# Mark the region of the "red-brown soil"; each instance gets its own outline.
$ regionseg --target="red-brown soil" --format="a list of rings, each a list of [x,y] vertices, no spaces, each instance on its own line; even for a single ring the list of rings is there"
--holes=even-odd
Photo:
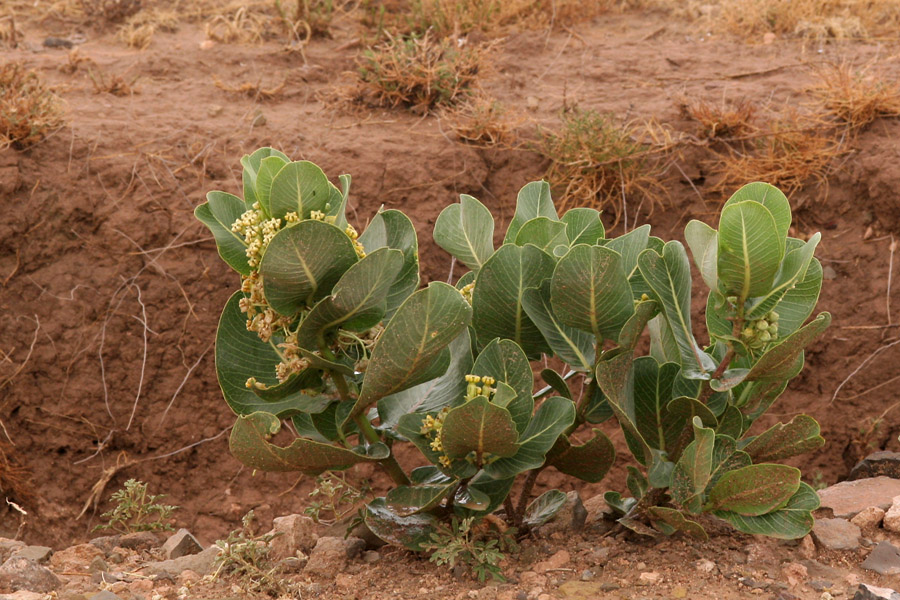
[[[441,117],[335,104],[334,88],[351,80],[357,48],[347,47],[360,25],[349,16],[335,22],[331,39],[315,39],[306,50],[306,61],[273,42],[260,45],[216,44],[204,50],[202,26],[185,22],[176,33],[157,33],[147,51],[128,50],[111,32],[92,31],[78,53],[95,61],[67,74],[67,51],[40,45],[47,35],[70,35],[73,25],[25,20],[18,25],[26,37],[17,49],[0,50],[0,61],[22,61],[58,88],[68,107],[68,125],[29,151],[0,151],[0,190],[0,418],[14,458],[31,472],[30,489],[20,489],[14,498],[29,512],[26,539],[58,547],[89,538],[110,493],[134,476],[178,506],[177,521],[207,542],[224,536],[250,508],[263,520],[301,510],[313,482],[292,475],[251,473],[228,454],[226,434],[234,419],[218,392],[211,347],[220,309],[239,281],[219,259],[209,235],[191,214],[209,189],[239,192],[241,155],[266,144],[321,165],[330,176],[352,173],[350,219],[361,228],[380,206],[405,210],[417,225],[425,280],[448,278],[450,258],[431,241],[431,229],[440,210],[463,192],[481,198],[506,229],[519,187],[542,176],[547,163],[525,144],[515,149],[485,149],[459,144]],[[683,94],[712,101],[746,99],[771,110],[810,103],[811,67],[827,62],[877,60],[886,77],[900,77],[895,42],[869,41],[821,43],[781,39],[765,45],[707,32],[655,13],[602,16],[569,29],[510,31],[492,55],[493,68],[481,80],[485,91],[536,123],[554,129],[561,108],[577,104],[628,119],[655,119],[679,131],[692,131],[675,102]],[[799,233],[824,232],[818,255],[829,273],[818,309],[832,312],[835,323],[807,355],[807,366],[763,425],[804,411],[820,421],[827,446],[794,462],[814,484],[837,482],[859,457],[874,449],[899,449],[897,411],[872,424],[896,402],[890,380],[899,374],[900,346],[885,349],[832,398],[839,385],[874,351],[897,338],[898,285],[892,288],[893,318],[887,313],[892,234],[900,235],[898,121],[883,118],[851,140],[827,187],[812,184],[792,197]],[[628,198],[629,227],[648,221],[662,238],[679,237],[690,217],[713,221],[722,198],[711,191],[708,149],[696,145],[674,160],[663,180],[669,193],[651,216],[638,198]],[[269,101],[255,101],[217,88],[214,76],[229,84],[287,81],[283,93]],[[582,488],[585,497],[621,485],[622,462],[601,485],[581,486],[548,471],[537,487]],[[131,94],[120,97],[96,92],[89,70],[136,80]],[[0,535],[12,537],[19,524],[18,515],[1,507]],[[100,481],[99,503],[79,516]],[[260,112],[266,124],[250,124]]]

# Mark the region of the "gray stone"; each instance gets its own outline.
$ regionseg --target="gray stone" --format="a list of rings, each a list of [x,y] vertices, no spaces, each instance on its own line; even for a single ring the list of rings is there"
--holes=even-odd
[[[900,452],[880,451],[871,454],[855,465],[848,476],[848,480],[853,480],[883,476],[900,479]]]
[[[347,553],[344,540],[336,537],[322,537],[317,540],[315,547],[310,552],[308,563],[304,570],[304,574],[326,578],[333,578],[345,568],[347,563]]]
[[[181,529],[168,538],[162,547],[165,556],[169,559],[174,559],[202,552],[203,548],[193,535],[186,529]]]
[[[0,566],[0,589],[12,591],[25,590],[34,592],[47,593],[55,590],[61,586],[62,582],[50,570],[34,561],[23,557],[11,557]]]
[[[91,562],[89,566],[89,571],[93,573],[97,572],[108,571],[109,567],[106,561],[101,558],[102,557],[96,556]]]
[[[303,557],[291,556],[279,561],[280,570],[284,573],[299,573],[305,566],[307,562],[307,557]]]
[[[44,546],[25,546],[15,551],[12,555],[12,557],[23,557],[34,561],[40,564],[46,563],[49,559],[53,552],[51,548]]]
[[[120,546],[121,535],[111,535],[109,536],[102,536],[90,540],[89,543],[93,545],[108,555],[116,548]]]
[[[88,597],[88,600],[122,600],[119,596],[114,593],[107,590],[103,590],[98,593]]]
[[[370,564],[377,562],[381,559],[380,553],[376,551],[366,551],[363,555],[363,562]]]
[[[892,504],[894,497],[900,495],[900,479],[895,479],[883,476],[842,482],[819,491],[822,509],[830,509],[835,517],[849,519],[865,509],[874,506],[887,511]]]
[[[859,547],[861,531],[857,526],[844,519],[817,519],[813,528],[812,534],[817,543],[824,548],[831,550],[852,550]]]
[[[858,526],[862,530],[870,530],[878,528],[881,524],[885,516],[885,512],[883,509],[876,507],[868,507],[854,516],[851,520],[851,522]]]
[[[366,548],[366,542],[362,539],[354,537],[347,537],[344,541],[347,558],[351,560],[356,558],[362,555]]]
[[[876,545],[876,546],[862,564],[863,568],[874,571],[883,575],[900,575],[900,550],[888,541],[883,541]]]
[[[160,538],[153,532],[146,531],[132,533],[121,536],[117,544],[123,548],[133,550],[149,550],[160,546]]]
[[[900,496],[894,498],[892,505],[884,515],[883,520],[883,525],[884,529],[897,533],[900,533]]]
[[[48,596],[45,594],[38,593],[25,590],[21,590],[11,594],[0,594],[0,600],[44,600]]]
[[[807,569],[809,577],[828,580],[839,580],[843,579],[844,574],[839,570],[827,565],[822,564],[814,560],[804,560],[799,562]]]
[[[271,533],[277,534],[277,537],[273,538],[270,544],[270,555],[276,560],[297,555],[298,551],[302,553],[307,553],[316,545],[318,525],[311,518],[304,515],[294,514],[273,519],[273,529]]]
[[[861,583],[858,589],[852,600],[900,600],[900,594],[893,589],[877,587]]]
[[[99,585],[104,583],[109,584],[116,583],[122,579],[116,574],[104,571],[96,571],[92,573],[91,578],[92,583]]]
[[[576,491],[571,491],[566,494],[567,496],[566,502],[556,515],[549,521],[537,529],[543,535],[548,536],[556,532],[567,534],[580,531],[584,528],[588,513],[587,509]]]
[[[147,564],[144,568],[149,575],[176,577],[186,570],[191,570],[203,576],[211,573],[219,550],[216,546],[212,546],[197,554],[188,555],[177,558]]]
[[[4,562],[16,551],[26,546],[26,544],[22,541],[4,538],[0,538],[0,563]]]

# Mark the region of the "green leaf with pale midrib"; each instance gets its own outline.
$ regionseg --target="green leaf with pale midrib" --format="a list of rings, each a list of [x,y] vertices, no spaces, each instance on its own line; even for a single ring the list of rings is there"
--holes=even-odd
[[[447,206],[440,214],[435,224],[433,236],[435,243],[455,257],[471,270],[477,272],[494,251],[493,242],[494,220],[489,210],[480,202],[472,196],[461,194],[460,203]]]
[[[536,181],[525,185],[518,193],[516,211],[508,227],[504,240],[504,244],[514,242],[522,226],[531,219],[542,216],[558,221],[558,215],[551,199],[549,182],[543,181]]]
[[[766,207],[752,200],[726,206],[721,213],[718,235],[717,264],[718,282],[725,295],[736,296],[740,305],[749,298],[764,295],[771,289],[775,275],[783,258],[785,242],[779,235],[774,218]]]
[[[750,517],[727,511],[716,511],[714,515],[727,521],[740,531],[751,534],[760,534],[782,539],[799,539],[808,534],[812,528],[814,523],[812,512],[818,508],[820,504],[819,496],[808,484],[801,482],[797,491],[784,506],[777,510],[758,517]]]
[[[746,312],[745,319],[752,320],[764,318],[786,294],[790,290],[805,277],[814,252],[821,236],[818,232],[811,237],[807,243],[800,247],[787,253],[776,276],[772,289],[765,295],[752,299]]]
[[[473,451],[480,458],[487,453],[502,457],[513,456],[518,449],[518,433],[509,412],[505,409],[490,403],[486,397],[480,396],[450,410],[444,418],[440,436],[444,454],[450,458],[465,458]]]
[[[331,199],[331,191],[332,187],[321,168],[308,161],[296,161],[284,165],[277,173],[272,180],[269,195],[269,213],[272,218],[284,218],[287,213],[292,212],[296,213],[301,220],[308,219],[313,211],[318,211],[324,213],[328,210],[328,204]]]
[[[244,202],[236,196],[224,192],[212,191],[207,194],[207,202],[196,207],[194,213],[196,218],[209,228],[215,239],[219,256],[232,268],[243,275],[249,275],[251,271],[246,253],[247,246],[242,236],[232,231],[232,224],[239,219],[246,210]]]
[[[418,288],[420,280],[419,275],[418,242],[415,229],[409,218],[398,210],[387,210],[378,212],[358,239],[367,253],[372,253],[383,246],[399,250],[404,254],[404,264],[387,296],[385,319],[390,319],[402,303]]]
[[[591,335],[561,322],[552,308],[551,300],[550,279],[545,279],[539,288],[530,288],[525,291],[523,297],[523,306],[529,318],[538,328],[553,352],[574,369],[587,372],[591,370],[595,361],[595,341]]]
[[[819,435],[821,429],[815,419],[807,415],[798,415],[786,424],[780,422],[753,439],[744,449],[756,462],[767,462],[784,459],[815,450],[823,446],[825,442],[824,438]]]
[[[512,341],[495,338],[479,353],[470,373],[479,376],[491,376],[499,383],[506,383],[511,387],[516,396],[506,407],[515,423],[518,433],[524,431],[534,412],[534,400],[532,395],[533,383],[533,373],[527,357],[519,346]]]
[[[724,510],[744,516],[760,516],[781,508],[796,492],[800,484],[800,470],[786,465],[772,464],[757,464],[730,471],[722,475],[714,487],[710,490],[705,510],[710,511]]]

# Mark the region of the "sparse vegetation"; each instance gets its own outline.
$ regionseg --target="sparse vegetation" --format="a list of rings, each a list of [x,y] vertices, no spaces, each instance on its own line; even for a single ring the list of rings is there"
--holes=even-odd
[[[756,113],[756,108],[754,104],[746,100],[716,104],[701,100],[684,99],[680,104],[681,111],[687,117],[697,122],[699,137],[707,139],[728,138],[739,137],[748,134],[756,129],[753,123]]]
[[[421,37],[411,36],[388,36],[387,40],[364,52],[358,61],[358,74],[360,85],[359,98],[377,105],[395,107],[403,105],[422,112],[461,101],[474,90],[478,76],[484,68],[487,48],[467,45],[460,47],[452,40],[439,40],[429,33]]]
[[[119,23],[124,21],[141,10],[142,4],[142,0],[79,0],[80,7],[85,17],[93,21],[100,21],[110,23]]]
[[[107,529],[127,534],[142,531],[166,531],[174,529],[169,521],[172,514],[179,507],[170,505],[165,505],[160,502],[165,496],[148,494],[148,484],[132,479],[125,482],[123,488],[113,493],[110,499],[116,505],[112,510],[101,515],[101,519],[106,519],[107,523],[98,525],[94,530]]]
[[[19,63],[9,62],[0,67],[0,147],[12,146],[18,149],[25,149],[41,141],[64,124],[64,113],[63,102],[49,87],[44,84],[36,72],[27,69]]]
[[[272,534],[256,535],[254,531],[255,514],[251,509],[242,519],[242,527],[230,533],[226,539],[216,541],[216,545],[219,550],[216,560],[217,568],[214,577],[228,576],[236,580],[238,584],[244,591],[253,593],[257,592],[273,596],[281,596],[288,592],[287,585],[279,575],[279,569],[269,560],[270,542],[276,536]]]
[[[221,81],[218,77],[214,76],[213,80],[216,87],[230,93],[238,94],[256,100],[270,100],[279,96],[283,91],[286,84],[286,80],[282,80],[279,84],[266,87],[260,78],[255,82],[245,82],[236,86],[229,85]]]
[[[365,502],[373,497],[368,482],[364,481],[360,487],[356,487],[347,481],[346,475],[328,471],[316,478],[316,486],[309,494],[310,500],[308,505],[303,512],[318,523],[326,523],[330,524],[340,520],[359,509]]]
[[[880,117],[900,117],[900,86],[890,76],[880,76],[866,68],[855,70],[848,62],[825,65],[818,70],[819,82],[811,90],[828,113],[844,125],[854,130],[862,129]]]
[[[516,528],[510,528],[500,532],[476,525],[474,517],[458,518],[453,516],[449,524],[439,524],[430,535],[430,540],[422,544],[422,549],[431,552],[430,560],[438,565],[446,565],[452,569],[457,563],[466,565],[482,583],[489,576],[498,581],[505,581],[499,564],[505,557],[506,552],[515,552],[518,548],[515,539]]]
[[[117,32],[117,37],[128,46],[137,49],[146,49],[150,44],[156,31],[170,32],[178,31],[179,15],[175,10],[157,7],[150,9],[144,9],[129,17]]]
[[[483,95],[477,94],[468,98],[446,111],[444,115],[452,130],[461,141],[482,146],[495,146],[501,144],[509,144],[512,140],[515,123],[510,116],[508,109],[502,103]]]
[[[543,131],[537,150],[551,162],[546,177],[553,187],[561,191],[560,207],[564,209],[580,205],[613,212],[617,223],[621,215],[622,196],[630,199],[637,196],[649,202],[651,210],[664,190],[657,179],[662,169],[658,149],[640,140],[640,132],[634,123],[618,123],[614,116],[576,108],[562,113],[560,129],[553,131]]]
[[[105,73],[101,70],[96,70],[88,68],[88,74],[93,84],[95,92],[99,94],[105,93],[121,97],[130,95],[136,93],[134,85],[139,77],[135,77],[128,81],[122,76],[115,74],[110,75]]]

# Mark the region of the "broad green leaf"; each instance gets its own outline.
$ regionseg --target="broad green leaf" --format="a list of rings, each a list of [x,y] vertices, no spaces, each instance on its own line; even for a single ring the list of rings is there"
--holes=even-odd
[[[471,319],[471,308],[458,291],[450,285],[433,281],[428,287],[412,294],[397,311],[386,326],[373,350],[358,399],[349,419],[363,413],[373,404],[382,398],[436,378],[444,374],[450,365],[450,351],[446,348],[466,327]]]
[[[649,241],[650,225],[644,225],[616,238],[609,239],[605,245],[605,247],[620,254],[622,258],[622,264],[626,277],[631,277],[637,268],[637,261],[640,253],[647,249]]]
[[[772,287],[765,295],[752,299],[746,311],[746,320],[752,320],[764,318],[777,304],[789,290],[793,289],[797,283],[805,277],[817,245],[821,237],[820,233],[816,233],[802,246],[787,253],[783,260]]]
[[[680,368],[677,363],[658,364],[654,357],[644,356],[634,360],[633,408],[634,412],[632,417],[642,437],[651,448],[665,450],[672,447],[680,435],[684,423],[680,421],[676,428],[666,427],[672,420],[667,407],[672,397],[673,384]]]
[[[480,471],[475,477],[471,479],[468,485],[469,490],[476,490],[489,498],[490,502],[487,507],[477,511],[470,511],[466,514],[484,515],[493,513],[496,509],[500,507],[510,492],[515,479],[514,477],[499,479],[492,478],[483,471]]]
[[[739,409],[729,404],[723,413],[718,417],[719,421],[718,425],[716,429],[717,433],[730,436],[735,439],[740,439],[744,431],[743,416]]]
[[[345,430],[339,430],[340,425],[352,407],[352,401],[345,402],[334,402],[325,410],[319,413],[310,415],[310,420],[314,429],[320,436],[329,441],[336,442],[349,435],[357,428],[355,424]]]
[[[711,338],[735,342],[739,339],[733,336],[734,330],[733,322],[728,320],[729,317],[734,317],[733,310],[729,310],[726,303],[726,297],[719,292],[713,289],[708,294],[705,314],[707,329]],[[745,350],[742,354],[746,354]]]
[[[717,511],[714,515],[729,522],[737,530],[750,534],[759,534],[782,539],[800,539],[809,533],[813,526],[814,520],[811,512],[819,508],[820,502],[818,494],[807,484],[801,482],[796,492],[785,505],[777,510],[761,516],[749,517],[726,511]]]
[[[520,448],[513,457],[501,458],[485,466],[485,472],[495,478],[502,479],[543,465],[547,453],[553,446],[559,436],[574,422],[575,410],[573,401],[557,396],[553,396],[544,401],[538,409],[525,430],[520,436],[518,441]]]
[[[351,175],[347,174],[343,174],[338,177],[341,184],[341,190],[338,190],[336,186],[330,184],[331,190],[329,203],[332,207],[327,211],[326,215],[335,219],[334,224],[339,228],[343,230],[348,224],[346,217],[346,210],[351,183]]]
[[[424,421],[427,415],[423,413],[409,413],[400,417],[397,427],[397,432],[416,446],[426,459],[446,474],[451,476],[455,479],[465,479],[473,477],[479,471],[475,465],[463,459],[452,460],[449,466],[445,466],[439,461],[443,455],[432,447],[433,435],[426,436],[422,432]]]
[[[597,242],[605,237],[605,230],[600,217],[600,212],[590,208],[579,207],[568,210],[560,220],[566,224],[566,233],[570,247],[579,244],[595,245]]]
[[[263,147],[248,155],[244,155],[240,161],[243,167],[242,182],[246,209],[252,208],[253,204],[257,202],[256,191],[256,181],[261,162],[265,158],[272,156],[276,156],[282,159],[286,163],[291,160],[284,154],[279,151],[269,147]]]
[[[490,403],[486,397],[479,396],[461,405],[450,410],[444,418],[440,436],[444,454],[452,459],[465,458],[474,451],[476,463],[481,463],[488,454],[501,457],[513,456],[518,450],[518,434],[509,412],[505,409]]]
[[[467,385],[465,375],[471,373],[473,362],[468,329],[464,329],[448,346],[451,358],[447,371],[439,377],[381,399],[377,404],[381,428],[390,429],[395,428],[402,415],[413,412],[428,413],[435,412],[464,397]]]
[[[677,423],[677,419],[682,419],[685,426],[689,426],[695,417],[699,417],[704,427],[713,428],[717,427],[717,419],[714,414],[707,405],[705,405],[695,398],[682,396],[678,396],[671,401],[666,407],[669,414],[669,421],[668,426],[674,428]]]
[[[249,414],[258,411],[268,412],[280,417],[285,417],[301,412],[316,412],[320,402],[318,397],[304,394],[301,390],[280,399],[267,400],[246,387],[247,380],[252,377],[262,384],[273,387],[279,384],[275,374],[281,359],[271,345],[261,341],[256,333],[246,330],[246,314],[241,312],[239,304],[244,295],[240,292],[235,292],[226,304],[221,315],[216,336],[215,354],[216,370],[220,387],[229,406],[236,414]]]
[[[691,326],[690,302],[691,298],[691,282],[690,265],[684,247],[677,241],[666,242],[662,256],[650,248],[642,252],[638,259],[638,265],[642,275],[660,301],[668,325],[677,343],[683,375],[690,379],[708,379],[710,373],[716,369],[714,361],[699,346],[694,338]]]
[[[800,328],[813,311],[818,301],[823,281],[823,270],[821,264],[817,259],[813,258],[809,265],[805,277],[789,290],[774,308],[779,315],[779,336],[787,336]]]
[[[622,515],[626,514],[637,504],[637,500],[630,498],[623,498],[619,492],[613,491],[604,492],[604,500],[609,507],[615,514]]]
[[[352,243],[345,233],[330,224],[321,221],[307,220],[281,230],[271,240],[260,263],[259,270],[266,299],[272,308],[283,315],[290,316],[331,293],[333,287],[341,277],[358,259]]]
[[[284,166],[289,163],[276,154],[262,159],[256,177],[255,194],[260,206],[267,218],[272,217],[270,202],[272,184],[275,177]]]
[[[760,203],[770,211],[776,224],[779,239],[784,240],[788,233],[792,219],[790,205],[786,196],[777,188],[767,183],[755,182],[743,186],[730,197],[722,209],[731,205],[749,200]]]
[[[525,185],[518,194],[515,214],[508,227],[504,240],[504,244],[514,242],[521,228],[527,221],[542,216],[558,221],[558,215],[552,201],[550,193],[550,185],[545,181],[536,181]]]
[[[787,387],[788,380],[771,380],[769,381],[746,382],[739,388],[735,388],[735,391],[740,392],[735,394],[735,405],[740,408],[744,417],[745,430],[749,429],[753,422],[766,412]]]
[[[541,370],[541,377],[548,386],[558,395],[566,398],[570,400],[574,400],[571,390],[563,376],[552,369],[546,368]]]
[[[315,428],[312,419],[312,415],[305,413],[300,413],[291,417],[291,421],[298,436],[315,441],[324,442],[334,441],[323,435]]]
[[[660,363],[680,361],[680,353],[678,345],[672,331],[669,327],[664,314],[658,314],[648,322],[648,329],[650,336],[650,355],[657,359]]]
[[[648,324],[658,313],[659,304],[653,300],[639,300],[634,307],[634,313],[625,323],[619,335],[618,343],[620,347],[632,350],[636,348],[642,334]]]
[[[596,483],[602,480],[608,472],[615,460],[615,450],[613,444],[603,432],[597,429],[593,429],[593,437],[582,445],[572,445],[566,436],[560,436],[552,449],[547,456],[547,464],[566,474],[591,483]]]
[[[712,429],[704,427],[699,417],[693,417],[694,440],[685,449],[675,467],[673,483],[670,493],[672,499],[693,514],[699,514],[703,506],[703,495],[713,471],[713,454],[715,442],[715,433]]]
[[[322,384],[320,373],[316,368],[309,368],[298,373],[294,373],[286,380],[273,385],[255,385],[250,388],[254,394],[266,401],[278,401],[298,392],[321,388]],[[321,412],[313,407],[319,406],[323,407],[335,400],[322,396],[309,395],[310,406],[311,410],[307,409],[303,412]]]
[[[598,246],[577,245],[561,258],[553,273],[551,285],[551,302],[555,313],[564,324],[591,333],[598,339],[607,338],[617,339],[624,324],[634,312],[633,296],[624,271],[622,257],[617,252]]]
[[[765,352],[750,370],[746,377],[747,381],[762,380],[781,380],[793,378],[799,373],[803,365],[803,351],[806,346],[827,329],[831,321],[831,314],[823,311],[814,320],[787,337],[782,341]]]
[[[195,217],[208,227],[215,239],[219,256],[230,266],[241,275],[249,275],[251,271],[246,253],[247,245],[241,235],[232,231],[232,226],[246,210],[244,202],[236,196],[218,191],[212,191],[207,194],[207,202],[196,207],[194,213]]]
[[[380,248],[387,247],[399,250],[404,254],[404,265],[390,289],[387,299],[386,319],[390,319],[399,307],[419,286],[419,264],[416,231],[410,219],[399,210],[387,210],[378,212],[358,239],[368,254]]]
[[[406,516],[427,511],[439,505],[457,483],[454,479],[444,483],[432,485],[400,486],[389,491],[385,498],[386,505],[396,514],[400,516]]]
[[[454,508],[461,508],[478,513],[477,512],[487,509],[492,503],[491,497],[477,488],[469,485],[460,485],[456,491],[453,500]]]
[[[370,254],[349,268],[334,286],[332,294],[319,301],[304,319],[297,333],[298,343],[301,347],[316,350],[326,345],[325,336],[331,331],[339,327],[350,331],[364,331],[381,322],[385,314],[387,292],[403,265],[403,256],[400,251],[383,247]]]
[[[471,270],[477,272],[494,251],[493,242],[494,220],[489,210],[480,202],[472,196],[461,194],[460,203],[447,206],[439,215],[434,228],[434,241]]]
[[[628,465],[626,468],[628,473],[626,480],[626,485],[629,490],[636,499],[641,499],[645,495],[649,488],[649,482],[640,471],[638,468],[632,465]]]
[[[454,479],[441,472],[437,467],[429,465],[430,466],[417,467],[410,472],[409,477],[411,483],[425,485],[449,483]]]
[[[701,221],[691,220],[685,228],[685,240],[690,248],[696,265],[705,283],[710,290],[718,290],[717,268],[718,234],[716,230]]]
[[[558,490],[553,489],[544,493],[529,504],[523,516],[523,521],[529,528],[534,529],[549,521],[558,514],[565,505],[567,498],[566,494]]]
[[[554,311],[551,302],[550,279],[545,279],[538,288],[530,288],[525,290],[523,297],[523,306],[529,319],[537,326],[553,353],[569,365],[575,370],[586,372],[592,369],[595,359],[595,341],[592,335],[562,323]]]
[[[526,222],[521,228],[516,237],[515,244],[521,246],[532,244],[553,256],[555,247],[562,246],[568,247],[568,238],[566,232],[566,224],[558,220],[545,217],[537,217]]]
[[[608,353],[603,359],[599,361],[596,370],[597,382],[625,435],[625,439],[631,452],[639,463],[646,466],[650,463],[652,457],[651,449],[642,436],[635,422],[634,407],[634,382],[633,353],[620,351],[616,353]]]
[[[787,424],[779,423],[753,439],[744,449],[752,458],[757,463],[781,460],[818,449],[824,445],[825,439],[819,435],[820,428],[816,420],[807,415],[798,415]]]
[[[659,489],[671,487],[674,477],[675,464],[670,460],[666,452],[652,449],[652,460],[647,472],[647,479],[650,486]]]
[[[756,464],[727,472],[719,479],[717,484],[710,490],[708,500],[704,509],[708,511],[728,511],[744,516],[760,516],[773,511],[785,505],[798,489],[800,484],[800,470],[793,467],[776,464]]]
[[[330,209],[331,192],[332,186],[321,168],[309,161],[297,161],[288,163],[281,168],[272,180],[269,202],[271,217],[283,219],[287,213],[292,212],[297,214],[301,220],[308,219],[313,211],[318,211],[324,213]]]
[[[734,438],[727,435],[716,434],[713,456],[713,471],[705,490],[707,494],[714,488],[723,475],[731,471],[743,468],[751,465],[752,461],[750,457],[746,452],[737,449],[737,444]]]
[[[497,337],[514,340],[523,350],[529,358],[538,358],[541,353],[550,350],[540,330],[526,314],[523,304],[525,291],[529,288],[538,287],[543,280],[551,276],[555,262],[548,254],[531,245],[521,247],[506,243],[499,248],[478,273],[472,298],[473,316],[473,326],[478,333],[478,342],[483,345]]]
[[[436,529],[439,523],[438,519],[433,515],[427,512],[404,516],[399,515],[388,507],[383,498],[378,498],[369,503],[364,514],[364,521],[369,530],[379,538],[389,544],[402,547],[412,551],[419,552],[424,550],[423,544],[432,542],[431,535]]]
[[[726,206],[721,214],[718,236],[717,264],[718,280],[722,291],[729,296],[736,296],[740,305],[749,298],[763,295],[769,292],[783,257],[785,241],[779,235],[773,215],[764,205],[751,201],[745,201]]]
[[[704,541],[708,540],[708,535],[702,526],[697,522],[687,519],[682,512],[675,509],[658,506],[654,506],[647,509],[647,513],[652,521],[664,523],[673,529],[696,539]]]
[[[480,376],[491,376],[499,383],[504,383],[510,386],[517,396],[506,407],[515,423],[517,432],[521,433],[526,427],[534,412],[534,402],[532,394],[533,386],[533,372],[526,356],[520,347],[510,340],[504,340],[496,338],[487,345],[477,357],[470,373]]]
[[[288,447],[281,447],[266,441],[281,430],[281,420],[275,415],[263,411],[244,416],[239,416],[231,432],[230,443],[230,451],[240,462],[249,467],[269,472],[299,471],[309,475],[317,475],[328,470],[342,470],[361,462],[371,462],[386,459],[390,453],[389,449],[382,443],[375,444],[359,452],[346,448],[318,442],[297,437]]]

